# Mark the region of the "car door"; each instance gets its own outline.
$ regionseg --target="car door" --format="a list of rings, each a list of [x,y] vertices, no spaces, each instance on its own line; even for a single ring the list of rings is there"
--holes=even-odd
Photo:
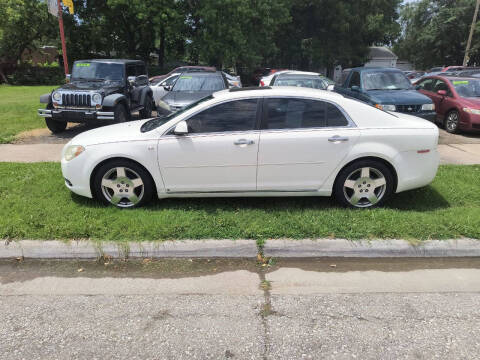
[[[188,128],[188,135],[177,136],[170,131],[160,138],[158,149],[158,160],[167,193],[204,192],[233,192],[256,191],[257,156],[258,152],[259,136],[257,113],[258,99],[241,99],[222,103],[195,114],[186,120]]]
[[[435,104],[435,107],[437,114],[442,121],[447,113],[453,107],[455,107],[455,103],[453,98],[453,94],[448,84],[444,81],[440,79],[437,79],[434,85],[433,92],[431,97]],[[438,94],[438,90],[442,90],[446,91],[446,96]]]
[[[345,112],[334,103],[306,98],[281,97],[277,98],[268,98],[264,100],[258,160],[257,191],[317,191],[349,152],[359,135],[359,131]]]
[[[175,74],[155,85],[151,87],[152,89],[155,103],[157,103],[166,95],[167,91],[168,90],[165,90],[164,86],[173,86],[175,82],[178,78],[180,74]]]

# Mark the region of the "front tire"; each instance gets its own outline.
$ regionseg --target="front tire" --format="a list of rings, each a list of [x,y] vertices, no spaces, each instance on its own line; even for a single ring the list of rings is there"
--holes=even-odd
[[[120,159],[108,162],[100,167],[95,174],[93,182],[93,190],[95,197],[101,201],[106,205],[113,205],[120,208],[128,208],[139,207],[147,203],[151,200],[154,190],[154,183],[149,173],[134,161]]]
[[[333,194],[336,200],[342,205],[346,207],[357,208],[368,208],[382,206],[393,191],[394,183],[394,177],[391,171],[386,165],[379,161],[371,160],[359,160],[341,170],[337,177],[334,185]]]
[[[62,132],[66,129],[67,126],[67,122],[63,121],[58,121],[54,120],[51,118],[45,118],[47,128],[54,134]],[[47,109],[51,110],[53,109],[53,105],[52,104],[48,104],[46,108]]]
[[[153,101],[152,97],[148,95],[145,100],[144,108],[143,109],[139,111],[140,117],[143,119],[151,118],[152,117],[153,105]]]
[[[114,123],[123,123],[128,121],[129,117],[127,113],[127,111],[124,105],[122,104],[116,104],[114,108]]]
[[[444,123],[445,130],[449,133],[453,134],[458,133],[459,118],[460,118],[458,111],[454,110],[452,110],[446,115]]]

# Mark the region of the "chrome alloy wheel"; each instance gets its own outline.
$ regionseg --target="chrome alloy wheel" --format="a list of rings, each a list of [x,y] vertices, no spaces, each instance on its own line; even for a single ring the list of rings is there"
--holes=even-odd
[[[363,167],[356,170],[349,174],[344,183],[343,189],[345,197],[350,204],[356,207],[360,207],[362,208],[372,206],[379,202],[385,194],[387,186],[385,177],[380,171],[372,167]]]
[[[124,208],[131,207],[139,203],[144,195],[144,184],[138,173],[127,167],[115,167],[106,172],[102,178],[101,185],[102,193],[107,200],[114,205]]]
[[[446,125],[447,130],[450,132],[455,132],[458,126],[458,117],[459,117],[457,112],[453,111],[454,112],[450,112],[447,118]]]

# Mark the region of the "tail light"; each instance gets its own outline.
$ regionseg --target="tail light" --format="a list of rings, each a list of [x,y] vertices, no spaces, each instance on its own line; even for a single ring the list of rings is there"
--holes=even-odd
[[[261,79],[260,84],[261,87],[265,86],[265,84]]]

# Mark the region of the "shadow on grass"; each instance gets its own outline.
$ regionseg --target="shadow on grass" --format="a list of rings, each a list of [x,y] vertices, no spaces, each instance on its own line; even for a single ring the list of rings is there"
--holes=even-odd
[[[146,210],[165,210],[204,211],[209,214],[215,214],[224,211],[251,210],[278,211],[324,210],[341,208],[332,197],[228,197],[206,198],[183,198],[155,199],[147,205],[142,208]],[[451,205],[446,201],[444,197],[431,186],[428,186],[423,188],[392,195],[390,199],[385,203],[384,208],[395,210],[410,211],[429,211],[447,208]],[[84,197],[71,193],[72,200],[79,205],[94,208],[106,208],[100,201]]]

